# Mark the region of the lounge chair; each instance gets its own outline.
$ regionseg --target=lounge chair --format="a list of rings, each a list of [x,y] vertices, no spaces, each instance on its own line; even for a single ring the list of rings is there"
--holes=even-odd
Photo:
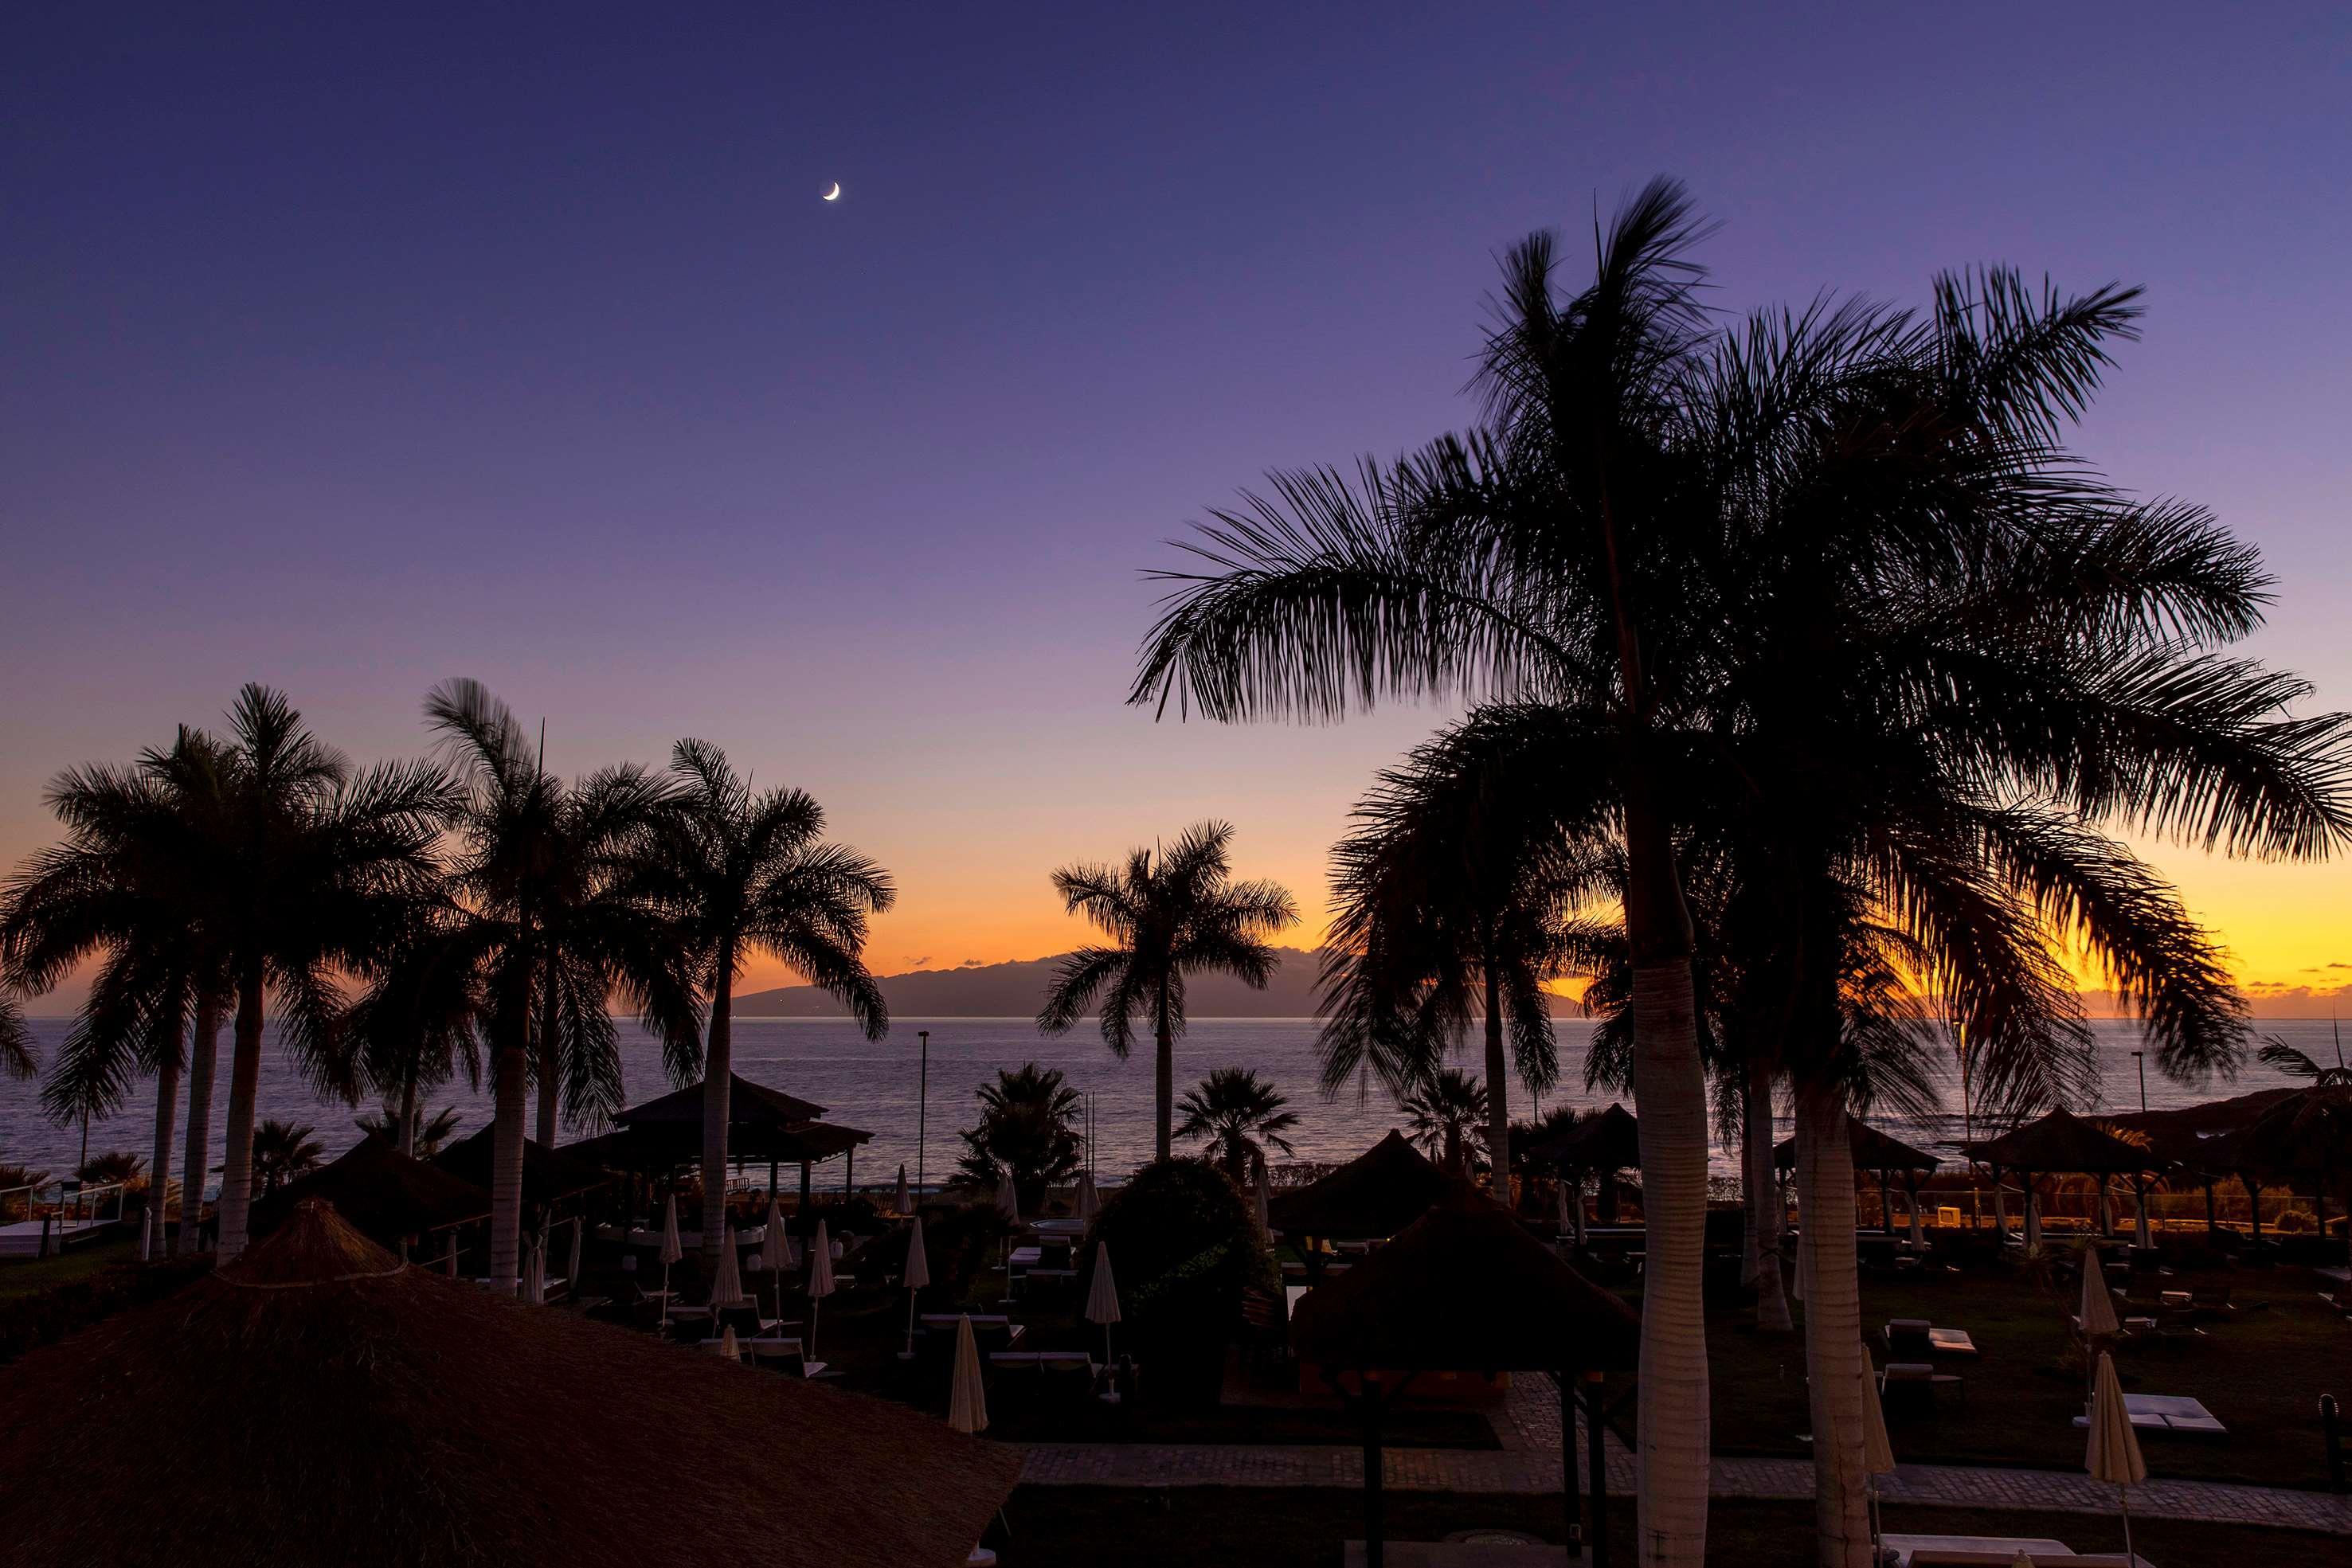
[[[2189,1291],[2190,1307],[2200,1315],[2224,1317],[2234,1315],[2236,1309],[2231,1301],[2231,1288],[2229,1283],[2193,1285]]]
[[[1927,1320],[1898,1319],[1885,1324],[1884,1331],[1890,1358],[1906,1362],[1925,1362],[1937,1355],[1977,1356],[1979,1353],[1968,1331],[1933,1326]]]
[[[1916,1409],[1933,1410],[1939,1388],[1948,1387],[1956,1394],[1964,1393],[1963,1379],[1957,1375],[1937,1373],[1931,1364],[1888,1362],[1880,1377],[1881,1398],[1891,1411],[1906,1404]]]

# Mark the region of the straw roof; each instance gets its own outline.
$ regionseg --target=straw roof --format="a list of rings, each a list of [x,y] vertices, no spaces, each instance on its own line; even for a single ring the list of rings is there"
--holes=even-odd
[[[1274,1197],[1268,1208],[1272,1225],[1288,1235],[1356,1239],[1392,1236],[1417,1218],[1447,1192],[1452,1180],[1396,1131],[1392,1130],[1370,1150],[1307,1186]]]
[[[1561,1135],[1530,1148],[1528,1157],[1568,1170],[1600,1171],[1638,1168],[1641,1164],[1637,1118],[1614,1102],[1603,1111],[1585,1117]]]
[[[2159,1169],[2167,1163],[2151,1150],[2137,1147],[2063,1110],[2054,1110],[2037,1121],[2019,1126],[2000,1137],[1959,1145],[1972,1157],[2000,1168],[2040,1173],[2130,1173]]]
[[[2230,1098],[2189,1106],[2119,1114],[2106,1119],[2116,1125],[2128,1128],[2147,1137],[2153,1150],[2169,1163],[2205,1164],[2214,1138],[2250,1126],[2264,1113],[2299,1092],[2292,1087],[2264,1089]]]
[[[402,1239],[486,1218],[492,1205],[487,1189],[403,1154],[389,1141],[370,1134],[337,1159],[298,1178],[254,1207],[252,1234],[262,1235],[279,1228],[305,1199],[319,1198],[331,1202],[353,1229],[387,1246],[396,1247]]]
[[[1856,1116],[1848,1119],[1853,1160],[1856,1170],[1865,1172],[1905,1170],[1931,1171],[1942,1163],[1937,1155],[1917,1149],[1874,1128]],[[1794,1169],[1794,1138],[1780,1143],[1775,1149],[1775,1165],[1781,1169]]]
[[[611,1178],[602,1167],[564,1149],[552,1149],[527,1137],[524,1142],[522,1189],[526,1203],[542,1205],[605,1185]],[[444,1148],[431,1162],[436,1167],[485,1188],[492,1184],[494,1170],[494,1128],[488,1128]]]
[[[1613,1369],[1632,1367],[1638,1352],[1639,1320],[1622,1300],[1588,1281],[1507,1214],[1463,1183],[1422,1217],[1353,1268],[1302,1296],[1291,1320],[1293,1348],[1302,1360],[1334,1368],[1473,1372]]]
[[[304,1204],[279,1231],[215,1274],[0,1370],[0,1408],[42,1413],[0,1429],[0,1532],[13,1561],[52,1563],[289,1563],[564,1565],[645,1561],[753,1562],[821,1560],[850,1567],[959,1565],[1018,1479],[1018,1450],[975,1442],[908,1408],[734,1364],[555,1310],[530,1307],[395,1261],[320,1204]],[[149,1461],[160,1441],[174,1455],[167,1466]],[[58,1507],[68,1498],[103,1499],[102,1506]]]
[[[2206,1169],[2231,1174],[2244,1173],[2264,1182],[2298,1186],[2342,1183],[2352,1175],[2352,1099],[2331,1090],[2307,1088],[2290,1091],[2261,1113],[2234,1131],[2207,1141],[2199,1152],[2198,1163]]]
[[[730,1073],[730,1127],[782,1126],[821,1120],[827,1108]],[[703,1083],[699,1082],[614,1114],[613,1120],[623,1128],[677,1124],[700,1131],[703,1113]]]

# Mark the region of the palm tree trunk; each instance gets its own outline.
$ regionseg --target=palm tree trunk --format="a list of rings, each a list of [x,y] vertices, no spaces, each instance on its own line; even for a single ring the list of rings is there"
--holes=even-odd
[[[1750,1234],[1756,1251],[1753,1279],[1756,1294],[1757,1326],[1760,1332],[1789,1333],[1793,1326],[1781,1280],[1780,1251],[1782,1211],[1776,1173],[1771,1102],[1771,1072],[1761,1057],[1752,1057],[1748,1065],[1744,1097],[1745,1172]]]
[[[186,1140],[183,1176],[182,1226],[179,1235],[172,1239],[168,1250],[175,1256],[184,1245],[192,1252],[195,1249],[209,1158],[213,1090],[221,1019],[217,997],[208,992],[198,998],[189,1066]]]
[[[1810,1253],[1805,1329],[1815,1470],[1817,1534],[1822,1568],[1869,1568],[1871,1554],[1864,1454],[1864,1378],[1868,1354],[1863,1343],[1855,1242],[1856,1207],[1853,1168],[1843,1092],[1833,1086],[1806,1085],[1797,1094],[1796,1157],[1801,1218],[1801,1246]]]
[[[253,1179],[253,1138],[264,1019],[264,982],[257,966],[239,979],[225,1146],[225,1168],[219,1208],[219,1260],[225,1264],[237,1257],[246,1246]]]
[[[555,997],[551,973],[542,985],[539,1024],[537,1123],[536,1141],[543,1147],[553,1148],[558,1135],[558,1092],[560,1071]]]
[[[418,1134],[416,1065],[412,1061],[404,1078],[398,1138],[400,1152],[412,1159],[415,1156]]]
[[[1506,1055],[1498,979],[1492,964],[1486,966],[1486,1071],[1489,1105],[1487,1136],[1490,1161],[1491,1190],[1496,1201],[1507,1208],[1511,1207],[1508,1092],[1507,1088],[1509,1067]]]
[[[150,1180],[146,1223],[143,1227],[140,1252],[142,1259],[163,1255],[166,1235],[166,1207],[180,1071],[177,1040],[173,1040],[174,1055],[163,1062],[158,1071],[154,1134],[150,1166]]]
[[[1703,1296],[1709,1128],[1706,1082],[1698,1052],[1689,919],[1682,897],[1669,831],[1639,778],[1628,781],[1625,819],[1628,872],[1625,913],[1633,965],[1633,1085],[1639,1119],[1647,1251],[1639,1367],[1638,1442],[1642,1469],[1637,1499],[1637,1531],[1643,1568],[1700,1568],[1705,1557],[1711,1459],[1709,1386]]]
[[[710,1008],[705,1064],[702,1176],[703,1190],[702,1249],[706,1277],[715,1277],[719,1248],[726,1243],[726,1186],[731,1090],[731,982],[734,965],[731,948],[719,953]],[[1166,1134],[1164,1120],[1161,1137],[1164,1145]]]
[[[529,1103],[529,1057],[527,1042],[511,1040],[499,1052],[494,1070],[493,1159],[488,1273],[492,1291],[511,1294],[519,1290],[522,1222],[522,1181],[526,1114]]]
[[[1170,1026],[1167,986],[1162,982],[1155,1020],[1156,1053],[1155,1076],[1156,1112],[1156,1158],[1163,1162],[1171,1157],[1173,1098],[1172,1031]]]

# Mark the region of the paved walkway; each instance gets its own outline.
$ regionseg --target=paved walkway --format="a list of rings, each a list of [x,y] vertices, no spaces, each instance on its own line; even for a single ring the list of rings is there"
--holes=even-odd
[[[1029,1448],[1023,1480],[1036,1485],[1326,1487],[1358,1488],[1364,1479],[1360,1448],[1337,1446],[1040,1444]],[[1558,1493],[1562,1482],[1558,1399],[1547,1378],[1520,1378],[1496,1420],[1500,1449],[1384,1449],[1384,1484],[1402,1490],[1496,1493]],[[2116,1492],[2084,1475],[2016,1469],[1906,1465],[1881,1482],[1882,1496],[1892,1501],[2105,1514],[2115,1511]],[[2285,1527],[2352,1534],[2352,1500],[2308,1491],[2201,1481],[2157,1479],[2131,1490],[2134,1515]],[[1805,1459],[1754,1458],[1716,1459],[1711,1491],[1721,1497],[1801,1499],[1812,1496],[1812,1468]],[[1612,1493],[1631,1494],[1636,1480],[1636,1459],[1612,1437],[1606,1451]],[[1584,1444],[1579,1436],[1579,1475],[1582,1478]]]

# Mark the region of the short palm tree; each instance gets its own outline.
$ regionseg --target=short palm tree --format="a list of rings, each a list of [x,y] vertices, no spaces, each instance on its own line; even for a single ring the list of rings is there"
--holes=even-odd
[[[676,917],[629,883],[669,800],[669,791],[638,768],[607,768],[571,789],[543,771],[534,747],[514,716],[478,683],[458,678],[430,692],[425,708],[465,787],[457,854],[448,869],[440,916],[419,933],[415,910],[407,911],[393,956],[378,971],[401,988],[383,998],[396,1022],[393,1032],[437,1066],[471,1006],[488,1046],[494,1102],[489,1276],[499,1282],[520,1279],[524,1130],[532,1073],[539,1075],[541,1142],[553,1142],[559,1079],[569,1070],[575,1114],[618,1108],[618,1041],[606,1000],[616,994],[627,999],[677,1058],[691,1054],[698,1022],[686,974],[687,938]]]
[[[1279,967],[1279,956],[1265,940],[1297,921],[1297,908],[1288,892],[1269,881],[1234,881],[1227,855],[1234,830],[1222,821],[1191,827],[1167,851],[1133,850],[1123,865],[1076,864],[1053,873],[1054,884],[1072,914],[1083,913],[1113,943],[1082,947],[1065,959],[1035,1022],[1049,1035],[1066,1032],[1097,1002],[1102,1037],[1118,1059],[1128,1058],[1137,1018],[1149,1018],[1155,1040],[1156,1157],[1170,1158],[1174,1122],[1173,1043],[1186,1029],[1186,979],[1199,973],[1225,973],[1264,990]]]
[[[255,1131],[253,1141],[253,1164],[260,1196],[267,1197],[292,1180],[320,1167],[325,1151],[312,1126],[265,1118]]]
[[[972,1184],[992,1187],[1007,1173],[1012,1176],[1022,1213],[1039,1213],[1049,1186],[1073,1177],[1083,1166],[1085,1145],[1077,1125],[1084,1103],[1076,1090],[1068,1086],[1063,1071],[1030,1062],[1014,1071],[999,1070],[995,1082],[979,1086],[980,1122],[961,1134],[966,1147],[959,1161],[959,1173]]]
[[[1400,1105],[1408,1119],[1409,1136],[1452,1175],[1468,1176],[1473,1145],[1484,1144],[1488,1118],[1488,1092],[1484,1084],[1462,1069],[1442,1066],[1412,1085]]]
[[[398,1104],[387,1104],[380,1113],[362,1115],[355,1119],[355,1125],[363,1133],[393,1143],[405,1155],[422,1160],[432,1160],[455,1135],[463,1118],[454,1106],[445,1106],[428,1117],[420,1119],[412,1112],[404,1114]]]
[[[692,739],[677,742],[671,768],[676,787],[656,817],[656,830],[635,857],[625,887],[674,919],[691,981],[708,999],[708,1038],[700,1057],[704,1086],[703,1228],[706,1267],[713,1267],[723,1239],[731,1073],[731,989],[745,963],[758,955],[779,960],[843,1003],[871,1040],[888,1032],[888,1006],[863,958],[871,916],[891,907],[897,891],[882,866],[847,847],[825,842],[824,810],[803,790],[779,788],[755,793],[715,745]],[[673,1072],[690,1066],[673,1051]]]
[[[131,1151],[110,1151],[89,1157],[77,1171],[78,1179],[86,1184],[94,1186],[115,1185],[129,1186],[143,1183],[147,1167],[147,1159]]]
[[[1296,1153],[1285,1135],[1297,1126],[1300,1117],[1286,1109],[1287,1099],[1273,1083],[1261,1078],[1255,1070],[1238,1066],[1215,1069],[1185,1093],[1178,1105],[1183,1118],[1173,1133],[1177,1139],[1207,1143],[1209,1155],[1238,1186],[1247,1187],[1255,1168],[1265,1163],[1268,1145],[1289,1156]]]

